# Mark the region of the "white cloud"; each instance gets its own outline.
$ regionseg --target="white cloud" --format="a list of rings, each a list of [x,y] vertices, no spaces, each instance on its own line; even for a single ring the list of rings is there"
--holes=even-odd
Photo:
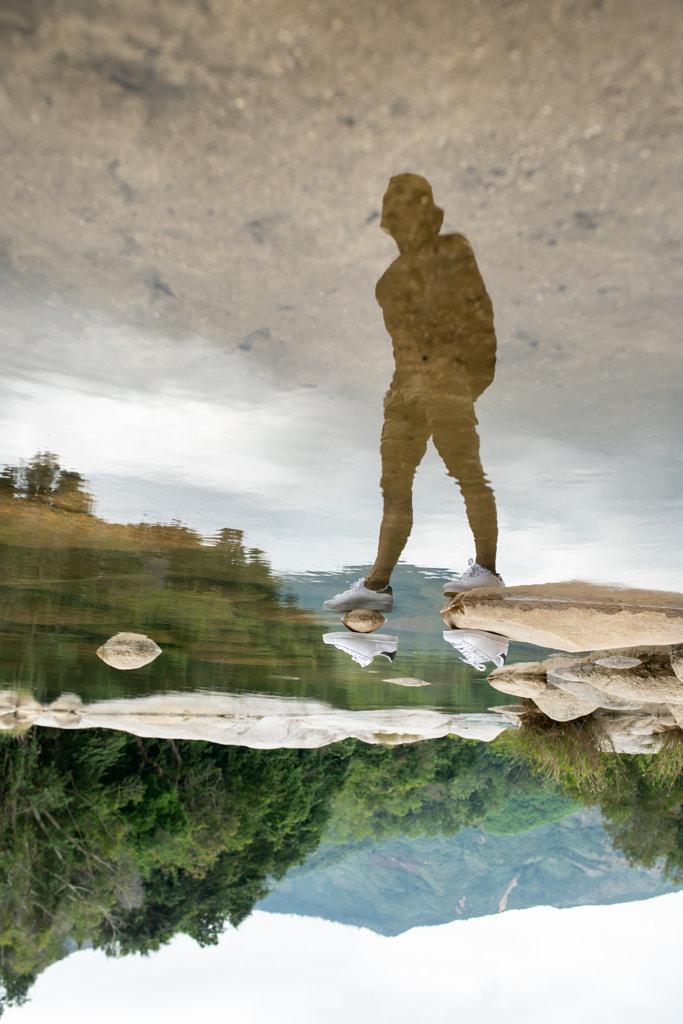
[[[6,1024],[36,1024],[49,1019],[54,1024],[117,1024],[121,1019],[144,1020],[146,1024],[184,1024],[189,1019],[230,1019],[245,1024],[291,1024],[324,1019],[327,1024],[384,1021],[411,1024],[419,1020],[445,1024],[457,1019],[497,1024],[503,1016],[508,1024],[574,1024],[577,1019],[623,1024],[639,1024],[645,1015],[666,1024],[680,1020],[679,943],[683,892],[637,903],[558,910],[543,907],[411,931],[391,939],[360,929],[312,919],[255,913],[236,931],[228,930],[217,946],[202,950],[184,936],[147,958],[136,956],[115,960],[93,951],[80,952],[49,968],[35,985],[30,1004],[7,1012]]]
[[[0,462],[11,463],[44,449],[54,450],[65,465],[93,480],[100,514],[121,521],[179,518],[207,535],[226,525],[245,530],[250,544],[264,549],[277,571],[333,570],[342,565],[370,563],[374,559],[381,512],[379,442],[381,423],[381,394],[376,402],[312,389],[280,391],[227,356],[206,346],[198,363],[205,377],[211,368],[228,379],[206,399],[189,368],[187,389],[166,380],[150,391],[134,385],[145,377],[134,373],[130,386],[55,374],[7,378],[0,408]],[[493,406],[482,419],[482,462],[495,490],[499,517],[499,569],[509,584],[577,578],[683,591],[683,573],[672,555],[682,543],[683,496],[672,472],[664,473],[667,452],[632,451],[626,456],[580,448],[567,440],[512,435],[495,422],[500,412]],[[459,491],[431,447],[415,478],[415,528],[402,558],[417,565],[462,569],[475,551]]]

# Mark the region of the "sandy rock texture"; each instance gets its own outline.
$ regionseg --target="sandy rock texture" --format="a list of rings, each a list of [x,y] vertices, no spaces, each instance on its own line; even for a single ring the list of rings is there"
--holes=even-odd
[[[582,432],[584,396],[609,395],[618,379],[620,401],[611,403],[608,429],[633,430],[630,396],[636,386],[646,412],[649,394],[658,394],[658,413],[666,418],[676,382],[661,366],[679,367],[674,339],[682,310],[679,189],[681,177],[682,23],[678,0],[557,0],[538,6],[523,0],[482,0],[474,4],[401,0],[368,5],[357,0],[249,0],[231,4],[208,0],[0,0],[0,194],[2,205],[0,291],[8,313],[2,339],[9,355],[37,368],[59,367],[58,329],[82,339],[83,365],[103,322],[187,340],[205,338],[285,384],[364,388],[373,374],[389,375],[390,354],[372,289],[396,250],[377,228],[379,206],[389,175],[410,169],[427,175],[446,214],[446,228],[470,235],[496,310],[506,402],[527,390],[530,376],[545,383],[533,400],[548,410],[549,430]],[[559,423],[554,396],[558,388],[574,388],[574,416]],[[163,373],[163,366],[129,365],[128,374]]]
[[[163,652],[155,642],[145,635],[127,632],[120,632],[113,636],[97,649],[96,653],[100,659],[110,666],[122,670],[131,670],[139,668],[150,663]]]
[[[604,752],[614,752],[630,754],[656,754],[663,750],[667,741],[667,734],[677,730],[677,723],[673,716],[665,713],[645,714],[634,714],[602,711],[595,715],[602,735],[599,745]]]
[[[612,587],[576,581],[535,585],[466,591],[449,600],[442,610],[442,618],[450,628],[482,629],[502,634],[510,639],[569,652],[577,652],[601,648],[622,648],[642,644],[650,646],[678,644],[683,640],[683,594]]]
[[[598,742],[601,750],[625,753],[657,753],[667,744],[667,733],[679,734],[683,723],[683,685],[674,675],[670,663],[677,649],[640,647],[621,650],[617,654],[597,651],[588,656],[575,659],[552,657],[543,662],[519,664],[494,670],[488,681],[495,689],[529,699],[549,718],[557,722],[568,722],[587,715],[598,727]],[[491,708],[516,724],[523,725],[524,707]]]

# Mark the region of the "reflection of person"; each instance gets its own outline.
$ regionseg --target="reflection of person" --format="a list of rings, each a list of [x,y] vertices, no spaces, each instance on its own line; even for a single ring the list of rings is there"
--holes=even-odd
[[[418,174],[401,174],[391,179],[383,201],[381,226],[395,239],[400,253],[377,284],[376,293],[394,349],[395,372],[384,402],[384,424],[381,439],[383,514],[376,559],[366,579],[324,604],[330,611],[364,607],[390,612],[393,600],[388,588],[392,572],[408,540],[412,526],[412,490],[414,476],[431,437],[448,471],[460,486],[475,544],[476,561],[443,589],[446,594],[477,586],[501,586],[502,581],[496,572],[497,516],[494,495],[481,466],[474,402],[494,379],[496,343],[492,306],[469,243],[461,234],[439,235],[444,212],[435,205],[430,184]]]

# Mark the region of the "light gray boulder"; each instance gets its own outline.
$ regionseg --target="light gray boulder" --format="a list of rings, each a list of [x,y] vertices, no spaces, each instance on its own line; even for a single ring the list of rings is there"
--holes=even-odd
[[[121,632],[108,639],[96,652],[99,658],[110,666],[119,670],[133,670],[144,666],[155,660],[162,652],[161,648],[147,636],[137,633]]]
[[[533,699],[539,709],[551,719],[559,722],[570,721],[588,715],[597,710],[598,705],[551,685],[548,685],[543,693],[536,695]]]
[[[630,701],[614,696],[585,680],[575,676],[570,668],[563,668],[548,672],[547,676],[548,682],[561,689],[601,708],[626,711],[640,709],[643,701]]]
[[[678,680],[683,684],[683,646],[679,645],[670,648],[670,661],[672,669]]]
[[[683,704],[683,682],[677,678],[672,669],[669,654],[664,652],[655,652],[637,664],[627,663],[628,659],[624,658],[621,666],[615,663],[615,659],[606,658],[583,664],[571,672],[578,680],[583,681],[608,694],[626,701],[641,704],[646,703]]]
[[[547,686],[546,676],[549,667],[573,663],[575,659],[560,656],[548,659],[543,662],[525,662],[507,665],[492,671],[488,678],[489,685],[501,692],[516,696],[532,699],[546,690]]]
[[[668,741],[668,735],[673,731],[679,732],[676,720],[672,715],[666,712],[658,713],[629,713],[605,711],[601,710],[592,717],[599,731],[598,747],[601,751],[631,754],[652,754],[660,752]]]

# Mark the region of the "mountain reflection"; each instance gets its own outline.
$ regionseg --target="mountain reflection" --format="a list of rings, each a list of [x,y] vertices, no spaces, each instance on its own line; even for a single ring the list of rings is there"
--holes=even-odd
[[[117,955],[155,950],[181,932],[203,945],[217,942],[224,928],[244,921],[259,902],[276,911],[317,913],[395,933],[415,925],[549,903],[560,906],[638,899],[671,890],[683,882],[683,653],[683,595],[572,583],[466,588],[448,600],[441,615],[454,632],[496,634],[516,641],[515,659],[548,645],[564,654],[503,666],[465,692],[456,685],[462,666],[448,665],[449,710],[439,709],[431,687],[397,690],[364,673],[341,685],[334,653],[319,643],[319,624],[272,571],[263,552],[246,547],[240,530],[225,529],[208,541],[179,523],[116,525],[97,518],[84,478],[61,467],[52,453],[40,453],[22,467],[8,467],[0,478],[1,668],[14,687],[0,693],[0,926],[0,976],[6,1005],[21,1003],[44,968],[73,950],[91,945]],[[397,364],[383,436],[383,482],[386,504],[397,478],[409,500],[415,464],[399,460],[393,432],[410,432],[408,411],[423,409],[420,429],[436,429],[426,391],[409,392]],[[478,460],[465,445],[468,479],[483,501],[466,498],[479,560],[495,544],[495,502]],[[380,551],[395,551],[410,515],[406,506],[381,526]],[[390,312],[396,286],[383,295],[394,344],[403,344]],[[415,668],[414,684],[435,677],[432,656]],[[379,899],[390,873],[392,897],[388,911]],[[329,880],[341,864],[352,890]],[[350,619],[364,628],[384,619],[378,614]],[[471,393],[462,408],[476,434]]]
[[[352,741],[317,751],[259,751],[200,742],[141,739],[114,732],[47,731],[0,738],[3,769],[0,784],[1,857],[0,906],[3,940],[0,950],[0,971],[9,1001],[22,998],[41,969],[85,942],[118,954],[156,949],[181,930],[202,944],[215,943],[227,921],[237,926],[283,874],[313,851],[324,836],[340,841],[454,833],[501,811],[512,791],[536,794],[535,808],[518,822],[522,827],[559,817],[573,808],[556,793],[543,795],[529,773],[511,772],[515,760],[490,754],[487,747],[452,738],[408,747],[374,748]]]
[[[475,714],[464,710],[455,664],[448,664],[449,712],[420,688],[396,690],[359,672],[351,685],[339,685],[334,654],[320,643],[316,618],[297,604],[260,551],[246,547],[240,531],[225,529],[208,542],[182,525],[112,525],[95,516],[85,482],[45,453],[3,474],[0,532],[3,672],[15,685],[0,698],[0,860],[0,973],[7,1005],[23,1000],[40,971],[70,951],[90,945],[118,954],[154,950],[181,932],[204,944],[216,942],[226,924],[239,925],[262,899],[275,910],[314,912],[393,932],[424,923],[549,903],[559,906],[642,898],[672,889],[683,878],[683,746],[680,710],[682,595],[568,584],[467,590],[446,602],[443,619],[460,631],[493,628],[518,639],[517,658],[551,637],[572,656],[510,664],[471,685]],[[329,870],[343,862],[379,894],[389,871],[399,874],[406,899],[350,912],[340,889],[330,902]],[[429,837],[441,844],[438,867],[417,850]],[[424,892],[451,894],[427,914]],[[606,648],[586,656],[575,649],[599,637]],[[430,678],[436,662],[427,658],[414,674]],[[328,896],[312,902],[295,891],[301,886]],[[269,896],[286,875],[289,888]],[[625,634],[641,641],[624,650]]]
[[[451,738],[395,747],[371,747],[352,740],[319,750],[257,750],[200,742],[135,738],[119,732],[33,730],[21,736],[4,735],[0,740],[3,769],[0,784],[1,923],[0,972],[7,1002],[22,1000],[40,971],[70,950],[89,944],[118,955],[154,950],[181,931],[203,945],[217,942],[226,923],[237,925],[291,868],[313,854],[324,839],[326,862],[356,852],[359,844],[455,835],[469,825],[501,837],[537,830],[536,850],[529,863],[510,861],[507,870],[519,879],[505,906],[526,906],[543,900],[535,865],[543,855],[544,827],[574,811],[579,803],[596,803],[596,792],[586,793],[576,781],[561,788],[534,776],[516,750]],[[597,795],[604,808],[621,812],[627,803],[647,826],[634,853],[632,831],[624,838],[633,861],[651,866],[663,855],[673,880],[677,877],[682,854],[674,827],[679,797],[676,787],[658,785],[638,761],[621,770],[605,767]],[[658,877],[627,876],[603,844],[597,857],[575,834],[568,857],[573,862],[587,858],[593,900],[630,898],[664,890]],[[583,902],[585,887],[578,876],[569,887],[565,879],[558,905]],[[624,823],[615,816],[615,835],[622,836]],[[484,902],[479,913],[496,912]],[[654,811],[664,815],[664,833]],[[486,872],[484,850],[479,871]]]

